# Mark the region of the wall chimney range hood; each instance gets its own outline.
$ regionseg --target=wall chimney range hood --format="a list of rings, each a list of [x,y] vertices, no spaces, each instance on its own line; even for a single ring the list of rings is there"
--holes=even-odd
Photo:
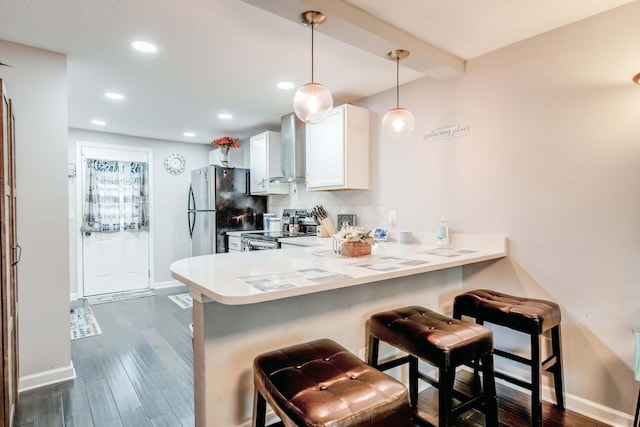
[[[280,140],[282,171],[282,176],[269,178],[269,182],[280,183],[290,183],[305,182],[305,125],[294,113],[290,113],[281,117],[281,125]]]

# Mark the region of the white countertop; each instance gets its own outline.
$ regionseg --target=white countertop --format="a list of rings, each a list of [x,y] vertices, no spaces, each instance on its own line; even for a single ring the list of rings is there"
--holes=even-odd
[[[421,244],[403,244],[392,242],[383,242],[374,247],[371,255],[355,258],[342,257],[331,253],[331,238],[318,239],[314,237],[309,237],[324,244],[320,247],[297,247],[283,249],[206,255],[179,260],[170,265],[172,276],[189,287],[193,297],[201,301],[206,300],[203,296],[224,305],[240,305],[257,303],[380,281],[490,260],[506,256],[506,238],[499,236],[483,236],[457,235],[452,249],[437,253],[435,245]]]

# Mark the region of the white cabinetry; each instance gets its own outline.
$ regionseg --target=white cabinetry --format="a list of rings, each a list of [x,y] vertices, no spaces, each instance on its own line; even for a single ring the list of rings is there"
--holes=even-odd
[[[359,107],[345,104],[334,108],[328,118],[322,122],[315,124],[306,124],[306,184],[307,190],[334,190],[369,189],[369,110]]]
[[[283,183],[275,183],[269,182],[269,178],[282,176],[282,172],[280,150],[280,133],[268,131],[250,137],[250,189],[252,195],[288,194],[288,185]]]
[[[234,236],[228,235],[228,247],[229,251],[241,251],[242,249],[242,238],[239,236]]]

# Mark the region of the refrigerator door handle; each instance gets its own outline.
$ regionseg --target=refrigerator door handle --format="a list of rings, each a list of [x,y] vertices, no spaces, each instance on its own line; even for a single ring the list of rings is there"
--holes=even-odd
[[[190,185],[189,191],[188,202],[188,209],[189,211],[194,210],[196,210],[195,201],[195,197],[192,186]]]
[[[195,226],[196,216],[196,212],[194,211],[189,211],[188,213],[189,233],[191,239],[193,237],[193,233]]]

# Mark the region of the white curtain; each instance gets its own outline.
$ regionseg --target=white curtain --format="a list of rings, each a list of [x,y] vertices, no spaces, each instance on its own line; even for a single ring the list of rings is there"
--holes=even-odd
[[[130,162],[87,159],[85,175],[86,179],[83,220],[81,228],[82,232],[118,232],[122,230],[148,230],[149,221],[148,214],[148,170],[146,162]]]

